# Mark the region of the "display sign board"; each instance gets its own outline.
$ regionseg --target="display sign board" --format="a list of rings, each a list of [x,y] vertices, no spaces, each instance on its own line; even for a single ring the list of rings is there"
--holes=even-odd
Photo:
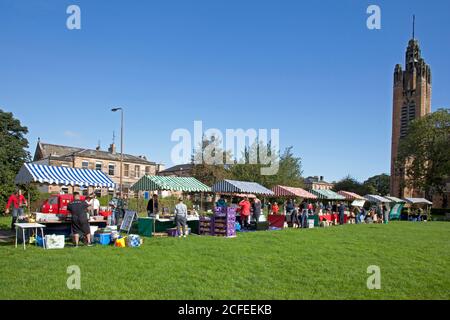
[[[130,229],[131,231],[132,224],[137,214],[135,211],[131,211],[127,210],[125,213],[125,215],[121,225],[120,230],[121,231],[127,232],[129,235]]]

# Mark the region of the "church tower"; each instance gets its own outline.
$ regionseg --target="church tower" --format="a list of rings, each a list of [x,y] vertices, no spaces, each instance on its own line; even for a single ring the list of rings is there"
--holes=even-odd
[[[393,113],[392,136],[391,171],[391,181],[390,190],[391,196],[400,197],[413,197],[415,192],[404,187],[404,173],[396,169],[395,165],[397,158],[399,144],[402,138],[406,136],[409,124],[413,120],[424,116],[431,113],[431,70],[422,57],[419,42],[415,39],[413,22],[413,38],[409,41],[406,53],[405,66],[405,71],[400,64],[395,65],[393,92]]]

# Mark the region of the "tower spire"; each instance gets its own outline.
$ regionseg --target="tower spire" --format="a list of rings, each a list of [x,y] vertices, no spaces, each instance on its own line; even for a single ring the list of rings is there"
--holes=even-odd
[[[413,16],[413,22],[412,35],[412,39],[415,40],[415,13]]]

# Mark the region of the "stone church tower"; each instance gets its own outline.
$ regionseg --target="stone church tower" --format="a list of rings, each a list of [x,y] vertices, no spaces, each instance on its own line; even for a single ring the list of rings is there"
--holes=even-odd
[[[413,37],[409,42],[406,53],[405,71],[400,64],[396,65],[394,73],[393,98],[393,115],[392,138],[391,171],[391,181],[390,190],[391,196],[400,197],[413,197],[415,192],[404,187],[404,174],[395,169],[395,163],[397,158],[399,143],[402,138],[406,136],[409,124],[413,120],[424,116],[431,113],[431,70],[422,57],[419,42],[415,39],[413,31]]]

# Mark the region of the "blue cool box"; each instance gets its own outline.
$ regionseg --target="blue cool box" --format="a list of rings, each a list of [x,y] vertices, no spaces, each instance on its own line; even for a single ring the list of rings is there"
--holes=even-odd
[[[107,245],[111,244],[111,234],[95,234],[94,238],[94,242],[103,245]]]

